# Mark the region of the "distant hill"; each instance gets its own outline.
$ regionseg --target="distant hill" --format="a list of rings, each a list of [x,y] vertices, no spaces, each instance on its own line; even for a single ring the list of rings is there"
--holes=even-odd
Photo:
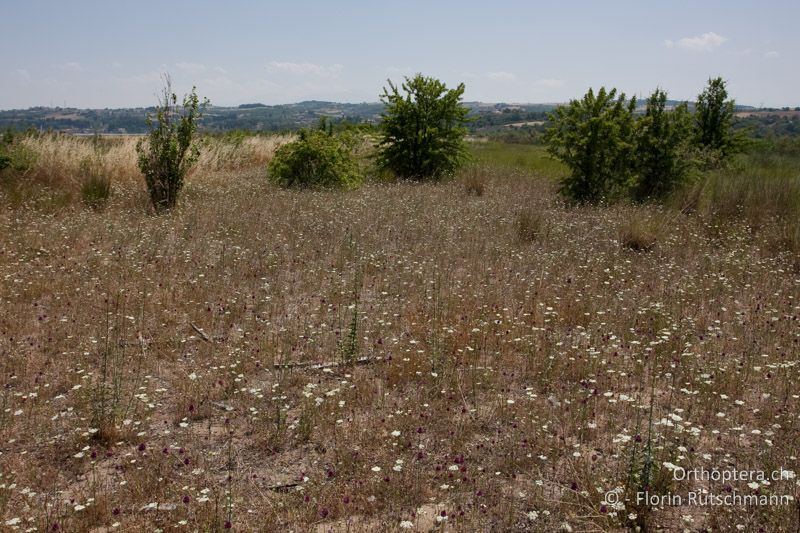
[[[299,103],[272,106],[258,103],[243,104],[236,107],[210,107],[202,119],[203,128],[208,131],[247,130],[269,132],[293,130],[317,124],[321,117],[327,117],[335,122],[378,123],[383,107],[383,103],[340,103],[320,101],[305,101]],[[50,130],[79,134],[138,134],[147,132],[145,121],[147,114],[153,112],[154,108],[91,109],[35,107],[29,109],[0,111],[0,130],[11,128],[19,130],[29,129]],[[515,104],[467,102],[473,122],[469,125],[473,131],[506,124],[543,120],[547,111],[552,110],[556,104]]]
[[[214,132],[241,130],[268,132],[292,131],[317,124],[323,116],[335,122],[377,124],[380,120],[384,105],[378,102],[358,103],[341,103],[322,101],[306,101],[293,104],[271,105],[248,103],[233,107],[210,107],[202,119],[203,130]],[[29,109],[0,111],[0,131],[10,128],[18,130],[34,129],[42,131],[50,130],[76,134],[146,134],[146,117],[155,108],[91,109],[34,107]],[[542,130],[548,114],[559,104],[553,103],[502,103],[464,102],[470,110],[469,130],[473,135],[495,134],[513,129],[525,129],[528,134]],[[763,134],[793,132],[798,116],[787,108],[781,110],[764,110],[746,106],[737,106],[737,114],[742,122],[746,122]],[[673,107],[681,102],[668,100],[668,107]],[[523,140],[528,137],[503,133]],[[642,112],[645,104],[642,99],[638,111]]]

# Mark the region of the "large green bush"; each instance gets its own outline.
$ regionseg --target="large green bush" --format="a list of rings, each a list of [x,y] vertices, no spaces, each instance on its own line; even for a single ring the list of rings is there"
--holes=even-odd
[[[641,201],[651,199],[663,199],[672,192],[686,180],[692,168],[691,147],[692,124],[687,102],[679,104],[671,111],[667,110],[667,93],[658,88],[648,99],[644,116],[637,120],[635,132],[635,156],[634,165],[636,177],[632,192],[635,199]]]
[[[282,187],[291,187],[308,188],[312,187],[331,188],[353,188],[358,186],[363,179],[358,163],[353,155],[353,151],[356,140],[352,135],[344,134],[335,135],[327,129],[307,129],[300,131],[297,139],[280,147],[267,167],[270,180]]]
[[[156,212],[163,212],[174,207],[188,171],[199,156],[199,149],[193,141],[197,130],[197,124],[202,114],[202,110],[209,104],[207,98],[201,105],[194,87],[189,95],[184,96],[182,104],[178,104],[177,96],[172,91],[170,78],[165,76],[165,84],[154,117],[148,116],[147,123],[150,132],[148,136],[137,143],[138,165],[144,176],[151,200]]]
[[[699,94],[695,107],[695,142],[701,149],[718,153],[723,162],[732,155],[741,151],[744,144],[744,138],[742,132],[734,132],[732,128],[734,117],[735,101],[728,98],[726,82],[720,77],[713,79],[709,79],[706,88]]]
[[[627,100],[623,92],[617,99],[617,89],[607,91],[603,86],[596,95],[591,88],[581,100],[571,100],[568,105],[558,107],[550,116],[551,126],[546,130],[544,138],[549,152],[567,166],[570,172],[561,180],[560,192],[572,200],[583,203],[595,203],[616,195],[626,187],[633,173],[634,137],[634,111],[636,104],[635,98]]]
[[[624,93],[616,99],[616,88],[608,92],[603,88],[596,94],[590,89],[582,100],[572,100],[568,105],[558,107],[550,116],[550,124],[544,136],[549,152],[568,166],[569,174],[561,180],[561,194],[579,202],[596,202],[616,196],[629,195],[635,200],[664,199],[677,189],[697,170],[707,170],[727,165],[732,155],[743,148],[743,134],[732,130],[734,115],[734,101],[728,99],[725,83],[721,78],[710,79],[708,85],[698,97],[695,114],[690,113],[687,102],[679,104],[672,110],[667,109],[667,93],[659,88],[648,98],[644,115],[636,117],[636,99],[626,100]]]
[[[465,88],[463,83],[456,88],[448,90],[445,84],[436,79],[417,74],[413,79],[406,78],[400,89],[390,81],[380,98],[386,107],[382,117],[378,161],[379,166],[403,178],[420,180],[439,177],[454,172],[469,158],[465,142],[468,109],[460,104]]]

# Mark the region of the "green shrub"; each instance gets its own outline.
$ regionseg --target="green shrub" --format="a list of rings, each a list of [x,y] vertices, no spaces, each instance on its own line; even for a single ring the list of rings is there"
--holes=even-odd
[[[550,116],[551,125],[546,131],[544,136],[548,151],[567,166],[571,172],[561,179],[560,192],[567,197],[580,203],[595,203],[611,197],[626,187],[633,173],[634,139],[634,121],[633,114],[636,104],[635,97],[627,101],[624,93],[615,99],[616,89],[609,91],[602,87],[596,96],[591,88],[581,100],[571,100],[568,105],[558,107]]]
[[[636,149],[635,160],[636,179],[632,192],[635,200],[664,199],[686,180],[692,167],[692,158],[687,157],[690,150],[691,136],[691,117],[686,103],[679,104],[673,111],[666,111],[667,93],[659,88],[647,100],[645,115],[636,122],[635,145]]]
[[[732,128],[735,106],[735,100],[729,100],[725,81],[719,76],[718,78],[708,80],[708,85],[698,97],[695,109],[695,142],[702,150],[719,152],[720,158],[723,162],[732,155],[741,151],[744,145],[744,139],[743,132],[734,132]]]
[[[358,163],[352,153],[356,141],[352,135],[334,135],[330,132],[321,129],[311,130],[307,129],[300,131],[297,139],[280,147],[268,166],[268,174],[272,182],[283,187],[292,187],[309,188],[313,187],[332,188],[353,188],[358,186],[363,179]]]
[[[190,94],[183,97],[182,105],[178,104],[177,96],[172,92],[170,77],[166,76],[165,85],[157,106],[155,116],[148,116],[147,123],[150,132],[147,138],[139,141],[136,146],[139,168],[144,175],[150,197],[156,212],[163,212],[174,207],[179,193],[183,186],[185,176],[199,155],[199,149],[193,142],[202,111],[208,104],[208,99],[204,100],[201,106],[194,87]]]
[[[389,80],[389,89],[384,88],[381,98],[386,107],[380,124],[381,138],[379,144],[378,167],[392,171],[401,178],[421,180],[430,178],[437,179],[444,175],[451,174],[468,160],[468,152],[465,142],[468,109],[460,104],[465,88],[463,82],[455,89],[448,90],[445,84],[436,79],[417,74],[413,79],[406,78],[401,87],[404,94]]]
[[[6,174],[10,173],[15,175],[24,174],[33,167],[36,162],[38,155],[35,151],[15,139],[13,142],[0,143],[0,172]]]

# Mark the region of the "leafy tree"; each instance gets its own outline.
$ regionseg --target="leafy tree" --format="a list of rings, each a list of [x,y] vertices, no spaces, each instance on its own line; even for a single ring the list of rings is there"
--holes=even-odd
[[[400,89],[389,80],[389,89],[385,88],[380,100],[386,105],[380,126],[381,134],[379,145],[378,165],[382,168],[390,170],[401,177],[415,179],[437,178],[454,171],[469,158],[464,139],[468,129],[464,127],[467,121],[468,109],[461,104],[465,87],[462,82],[457,88],[448,90],[445,84],[436,79],[417,74],[413,79],[406,78]]]
[[[281,187],[295,187],[354,188],[361,182],[362,176],[357,162],[353,155],[353,151],[356,141],[354,136],[348,133],[334,135],[329,122],[321,121],[319,129],[302,129],[297,139],[280,147],[276,152],[268,167],[269,178]]]
[[[627,184],[633,172],[634,132],[633,112],[636,105],[635,97],[627,101],[624,92],[615,99],[617,92],[615,88],[608,91],[603,87],[595,94],[591,88],[581,100],[571,100],[568,105],[559,107],[549,116],[551,123],[544,136],[548,151],[568,166],[570,173],[561,180],[560,193],[578,202],[598,202],[614,194]]]
[[[719,152],[722,160],[741,150],[743,143],[743,138],[741,134],[733,132],[732,127],[735,105],[735,100],[729,100],[725,81],[720,77],[708,80],[708,85],[698,97],[695,113],[695,133],[697,145],[703,149]]]
[[[635,143],[636,150],[635,167],[637,178],[632,193],[637,200],[658,199],[666,196],[685,180],[692,166],[691,159],[688,155],[692,132],[691,116],[686,102],[679,104],[671,112],[666,109],[667,93],[661,89],[657,89],[647,100],[645,115],[636,122]]]
[[[193,142],[197,129],[197,125],[202,113],[210,102],[206,99],[200,104],[194,86],[190,94],[184,96],[182,104],[178,104],[177,96],[172,91],[170,76],[165,76],[163,90],[155,110],[155,117],[148,115],[147,122],[149,135],[137,143],[138,165],[140,170],[144,175],[149,194],[156,212],[163,212],[174,207],[188,171],[199,156],[199,149]]]

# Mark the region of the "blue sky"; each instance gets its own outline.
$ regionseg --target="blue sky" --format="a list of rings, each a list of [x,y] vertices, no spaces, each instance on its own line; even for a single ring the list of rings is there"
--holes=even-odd
[[[200,94],[220,106],[262,101],[266,105],[314,99],[347,102],[377,101],[385,81],[420,72],[442,79],[450,85],[466,83],[465,99],[492,102],[558,102],[582,95],[588,87],[615,86],[629,94],[647,94],[658,85],[668,90],[671,98],[693,100],[711,75],[727,78],[731,95],[744,105],[800,106],[800,1],[788,1],[532,1],[322,1],[267,2],[139,0],[135,2],[4,0],[0,50],[0,109],[42,105],[80,107],[123,107],[152,105],[163,72],[170,72],[180,93],[196,85]]]

